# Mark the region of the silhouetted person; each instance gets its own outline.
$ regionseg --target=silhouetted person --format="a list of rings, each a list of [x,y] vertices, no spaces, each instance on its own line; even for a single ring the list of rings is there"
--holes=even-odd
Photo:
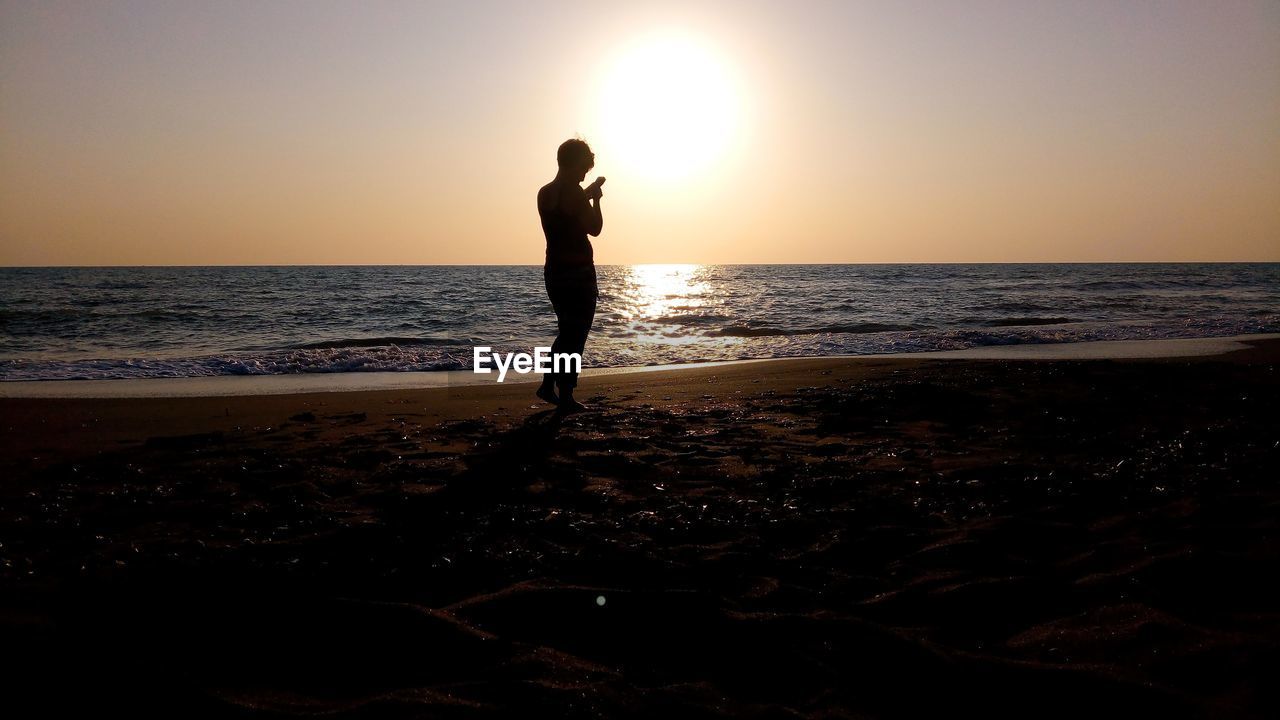
[[[546,240],[545,285],[558,320],[558,334],[552,346],[552,353],[582,353],[593,321],[598,293],[592,246],[587,234],[598,237],[603,224],[600,204],[602,176],[584,190],[580,184],[594,164],[594,155],[585,141],[572,139],[560,144],[557,153],[558,172],[554,179],[539,190],[537,198],[539,215]],[[566,412],[581,410],[584,406],[572,397],[577,378],[577,372],[553,373],[545,375],[536,395]]]

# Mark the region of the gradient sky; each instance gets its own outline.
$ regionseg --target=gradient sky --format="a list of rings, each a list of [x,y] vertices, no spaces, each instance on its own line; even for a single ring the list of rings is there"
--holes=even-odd
[[[596,148],[598,173],[606,176],[603,235],[595,241],[597,262],[938,262],[1280,260],[1280,2],[1072,1],[678,3],[404,2],[4,2],[0,3],[0,265],[541,263],[544,246],[535,207],[535,191],[553,176],[558,142],[579,133]],[[600,111],[603,99],[620,97],[614,68],[641,37],[688,37],[720,64],[735,101],[726,152],[696,172],[666,179],[645,175]]]

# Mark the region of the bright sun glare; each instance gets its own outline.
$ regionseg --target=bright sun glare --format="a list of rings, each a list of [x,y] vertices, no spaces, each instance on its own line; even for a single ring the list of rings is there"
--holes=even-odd
[[[631,46],[605,71],[597,100],[600,148],[610,153],[609,164],[650,180],[663,181],[679,180],[708,171],[731,145],[739,128],[740,102],[731,75],[722,59],[704,44],[691,37],[673,34],[650,37]]]

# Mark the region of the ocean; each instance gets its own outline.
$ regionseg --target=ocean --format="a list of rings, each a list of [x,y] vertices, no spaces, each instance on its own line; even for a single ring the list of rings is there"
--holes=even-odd
[[[756,358],[851,355],[957,349],[1010,344],[1223,336],[1280,332],[1280,263],[1176,264],[700,265],[599,266],[600,302],[583,362],[588,368]],[[0,380],[100,379],[470,369],[474,345],[487,345],[500,352],[524,352],[552,343],[556,322],[545,293],[540,266],[221,266],[209,267],[0,268]]]

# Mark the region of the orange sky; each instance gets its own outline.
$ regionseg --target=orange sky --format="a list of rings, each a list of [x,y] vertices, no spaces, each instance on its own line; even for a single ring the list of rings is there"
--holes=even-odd
[[[1272,2],[1076,2],[1070,3],[974,2],[614,4],[610,3],[24,3],[0,3],[0,265],[541,263],[543,247],[534,201],[537,188],[553,176],[556,144],[578,133],[594,145],[605,185],[605,233],[595,240],[597,262],[887,262],[1280,260],[1280,4]],[[667,42],[674,37],[693,54],[673,70]]]

